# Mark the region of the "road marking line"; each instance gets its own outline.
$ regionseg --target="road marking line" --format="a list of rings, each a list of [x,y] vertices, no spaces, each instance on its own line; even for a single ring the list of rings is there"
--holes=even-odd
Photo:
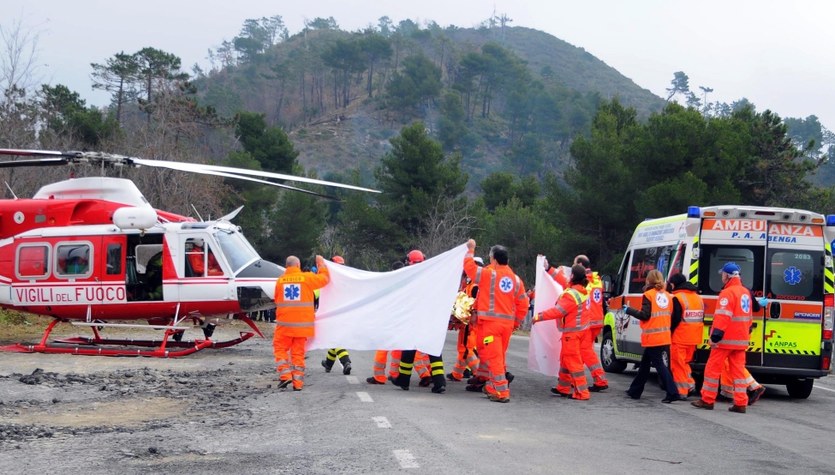
[[[419,468],[419,464],[417,462],[415,458],[408,449],[403,449],[399,450],[393,450],[394,455],[401,467],[402,468]]]
[[[378,428],[385,429],[389,429],[393,427],[386,417],[382,416],[374,416],[376,417],[372,417],[372,418],[377,425]]]
[[[359,381],[357,377],[355,376],[346,376],[346,378],[349,384],[359,384]]]
[[[815,386],[815,389],[819,389],[832,392],[835,392],[835,389],[832,389],[820,386]]]
[[[373,402],[373,400],[371,396],[366,392],[357,392],[356,394],[362,402]]]

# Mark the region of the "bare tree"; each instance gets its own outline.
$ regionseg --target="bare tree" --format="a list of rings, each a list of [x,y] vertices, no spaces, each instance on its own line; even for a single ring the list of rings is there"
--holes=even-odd
[[[425,224],[425,229],[417,238],[414,246],[430,256],[437,255],[465,242],[469,238],[476,220],[472,214],[466,201],[462,200],[450,200],[446,198],[439,198],[430,212]]]
[[[0,23],[0,39],[3,49],[0,55],[0,92],[14,89],[27,90],[32,88],[40,82],[36,74],[38,69],[37,58],[39,34],[35,31],[26,29],[20,19],[13,19],[10,25],[5,26]]]

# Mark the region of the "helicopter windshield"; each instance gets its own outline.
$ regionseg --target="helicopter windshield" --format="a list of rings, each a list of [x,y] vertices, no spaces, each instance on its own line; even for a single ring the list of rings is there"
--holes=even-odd
[[[260,257],[251,245],[242,234],[231,230],[225,230],[221,229],[214,235],[220,245],[223,254],[235,273],[260,258]]]

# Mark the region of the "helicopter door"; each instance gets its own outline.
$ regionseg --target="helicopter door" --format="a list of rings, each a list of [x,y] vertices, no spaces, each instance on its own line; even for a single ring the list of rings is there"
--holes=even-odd
[[[101,283],[100,301],[101,305],[96,308],[94,312],[99,318],[105,318],[109,316],[113,309],[110,305],[126,302],[126,294],[125,277],[126,273],[125,258],[125,240],[123,236],[104,236],[98,253],[97,268],[95,273]]]

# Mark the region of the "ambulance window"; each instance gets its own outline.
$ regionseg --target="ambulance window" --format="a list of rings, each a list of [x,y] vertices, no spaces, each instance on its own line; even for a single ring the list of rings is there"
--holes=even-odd
[[[629,293],[643,293],[646,276],[651,270],[659,270],[662,274],[666,276],[669,269],[675,247],[671,245],[634,250],[630,266]]]
[[[19,247],[17,251],[18,255],[16,260],[18,269],[18,275],[22,278],[32,279],[45,277],[48,273],[49,269],[49,247],[46,245],[28,245]]]
[[[87,243],[72,242],[74,243],[62,244],[56,245],[56,265],[55,272],[58,277],[73,277],[86,276],[90,274],[90,263],[91,245]]]
[[[823,259],[822,252],[810,251],[770,250],[766,281],[766,292],[770,297],[780,299],[805,300],[813,300],[818,301],[822,300],[822,270],[820,266]]]
[[[625,281],[627,277],[628,265],[630,261],[630,253],[624,259],[619,270],[617,279],[614,283],[612,290],[612,295],[618,296],[623,294],[625,287],[626,289]]]
[[[702,245],[699,274],[699,287],[703,295],[718,295],[723,287],[720,271],[727,262],[734,262],[741,268],[740,272],[743,285],[753,291],[755,295],[762,295],[763,282],[762,273],[763,266],[762,257],[762,247]]]
[[[681,273],[683,268],[684,260],[686,249],[686,243],[680,243],[676,249],[673,255],[672,261],[672,265],[670,270],[669,275],[670,276]]]

